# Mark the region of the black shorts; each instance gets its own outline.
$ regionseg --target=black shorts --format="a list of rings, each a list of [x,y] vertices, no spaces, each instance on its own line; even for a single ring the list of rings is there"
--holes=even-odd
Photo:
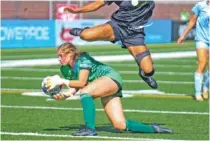
[[[112,26],[115,36],[115,40],[111,42],[113,42],[114,43],[118,41],[121,41],[122,43],[122,48],[126,48],[130,46],[140,46],[145,45],[145,37],[144,39],[145,35],[144,30],[143,28],[135,30],[131,28],[118,25],[118,24],[112,21],[110,21],[106,23],[109,24]]]

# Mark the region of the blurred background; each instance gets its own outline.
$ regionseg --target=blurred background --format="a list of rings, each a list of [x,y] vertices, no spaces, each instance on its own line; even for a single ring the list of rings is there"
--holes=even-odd
[[[65,1],[48,1],[50,2],[44,1],[45,2],[39,1],[2,1],[1,14],[2,19],[56,19],[56,5],[59,4],[75,4],[79,6],[89,3],[88,1],[71,1],[67,0]],[[157,19],[170,19],[175,21],[179,21],[180,19],[180,13],[184,7],[187,11],[191,12],[191,9],[194,4],[200,0],[195,0],[191,1],[187,0],[178,1],[174,1],[168,0],[170,1],[156,1],[156,6],[152,18]],[[107,6],[100,9],[96,12],[87,13],[82,15],[80,19],[105,19],[110,18],[110,16],[117,8],[118,7],[114,4],[110,5],[112,6]]]
[[[103,7],[97,11],[83,14],[76,15],[72,14],[63,14],[63,7],[68,6],[79,7],[84,5],[88,3],[88,1],[22,1],[1,1],[1,17],[2,21],[1,34],[2,48],[33,47],[45,46],[49,47],[56,46],[66,41],[70,41],[76,44],[82,45],[87,43],[77,37],[73,37],[67,34],[70,28],[76,27],[80,27],[93,26],[98,24],[105,23],[109,19],[111,15],[118,7],[114,4],[107,6]],[[198,1],[186,1],[156,1],[156,4],[151,21],[153,25],[145,29],[147,33],[146,39],[147,43],[168,43],[176,40],[185,27],[190,17],[192,6]],[[193,30],[188,36],[189,39],[193,39],[194,35]],[[39,41],[39,43],[31,44],[31,43],[27,41]],[[97,42],[100,44],[108,44],[108,42]],[[96,42],[92,43],[87,44],[95,45],[98,43]],[[25,29],[16,29],[21,26]],[[32,29],[32,27],[40,27],[37,29]]]

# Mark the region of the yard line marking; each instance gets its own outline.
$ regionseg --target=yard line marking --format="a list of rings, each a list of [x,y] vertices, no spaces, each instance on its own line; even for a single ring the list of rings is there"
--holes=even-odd
[[[45,69],[29,68],[2,68],[2,70],[17,71],[24,71],[39,72],[60,72],[60,70],[58,69]],[[160,75],[164,74],[162,75],[193,75],[193,71],[192,73],[180,72],[155,72],[156,75],[160,74]],[[124,74],[138,74],[138,71],[118,71],[119,73]]]
[[[41,87],[40,89],[25,89],[11,88],[1,88],[0,90],[3,91],[10,91],[23,92],[28,92],[28,91],[32,92],[36,92],[41,91]]]
[[[168,59],[163,61],[167,62],[165,61],[169,62],[173,62],[176,63],[174,62],[178,63],[183,62],[181,63],[196,63],[196,61],[197,61],[195,57],[194,57],[187,59],[188,58],[184,59]],[[184,65],[185,64],[183,64],[183,65]]]
[[[124,98],[127,94],[127,97],[134,95],[139,97],[143,97],[158,98],[185,98],[192,99],[192,96],[186,94],[176,93],[166,93],[162,91],[158,90],[122,90],[123,96]],[[41,89],[24,89],[8,88],[1,88],[1,93],[4,94],[20,94],[26,96],[43,96],[48,97],[47,95],[43,93]],[[68,89],[64,89],[64,91],[66,90]]]
[[[184,68],[194,68],[197,66],[195,65],[184,65],[186,64],[181,65],[177,65],[163,64],[165,63],[161,64],[156,64],[155,62],[154,66],[156,67],[160,67],[175,68],[181,68],[179,67]],[[128,64],[124,65],[126,64],[120,64],[114,63],[110,64],[112,63],[108,64],[108,65],[112,66],[123,67],[127,66],[125,67],[135,67],[138,65],[134,64]]]
[[[55,57],[55,54],[46,54],[44,55],[11,55],[3,56],[2,59],[4,59],[3,61],[5,60],[6,61],[5,59],[11,59],[9,60],[18,58],[19,59],[31,57],[29,58],[34,57],[35,57],[39,59],[41,58],[39,57],[43,57],[44,60],[46,57],[50,58]],[[109,53],[105,52],[99,52],[95,51],[97,52],[90,52],[88,53],[93,54],[97,56],[102,55],[106,55],[106,54],[110,55],[110,53],[113,54],[117,54],[121,55],[118,53],[125,53],[125,51],[117,51],[107,52]],[[187,60],[181,59],[176,60],[178,59],[170,59],[167,61],[180,62],[188,62],[186,63],[192,62],[196,62],[196,60],[194,59],[185,59]],[[158,51],[160,51],[159,48]]]
[[[207,112],[191,112],[175,111],[165,111],[149,110],[143,110],[129,109],[125,109],[122,111],[126,112],[139,113],[153,113],[168,114],[179,114],[184,115],[182,114],[187,115],[185,114],[190,115],[188,114],[193,115],[209,115],[209,113]],[[74,108],[58,107],[50,107],[34,106],[13,106],[5,105],[1,105],[1,108],[6,108],[21,109],[33,109],[48,110],[67,110],[80,111],[84,109],[81,108]],[[104,109],[96,109],[96,111],[104,111]]]
[[[17,60],[1,61],[1,68],[5,67],[9,67],[26,66],[33,66],[54,65],[58,65],[59,63],[58,59],[56,58],[48,58],[50,59],[44,58],[46,59],[31,59],[27,60],[21,59],[23,60]],[[177,58],[185,58],[192,57],[196,56],[196,52],[194,51],[187,51],[181,52],[181,51],[179,52],[172,52],[158,53],[154,53],[151,55],[153,59],[160,59]],[[101,56],[93,56],[96,60],[104,62],[117,62],[128,61],[132,61],[135,59],[130,55],[112,55],[106,56],[108,55],[105,55]]]
[[[52,57],[50,58],[55,57],[55,53],[51,53],[53,54],[46,54],[42,55],[44,54],[39,55],[41,54],[31,55],[33,54],[29,55],[7,55],[2,57],[2,59],[11,59],[9,60],[13,59],[17,59],[16,58],[20,59],[25,58],[31,58],[31,57],[35,58],[39,58],[40,60],[40,57],[43,57],[43,59],[47,57],[49,58]]]
[[[35,77],[16,77],[6,76],[2,76],[0,79],[4,79],[19,80],[43,80],[43,78]],[[157,81],[157,83],[166,84],[170,84],[168,85],[173,84],[187,84],[185,85],[189,84],[192,85],[190,84],[194,84],[194,82],[192,81],[164,81],[161,80]],[[123,78],[123,82],[126,83],[146,83],[142,80],[124,80]]]
[[[92,139],[90,138],[94,139],[92,138],[97,139],[109,139],[124,140],[132,140],[147,141],[183,141],[181,140],[176,140],[172,139],[174,140],[164,139],[159,139],[143,138],[139,138],[123,137],[116,137],[112,136],[114,137],[108,136],[76,136],[61,134],[44,134],[40,133],[26,132],[0,132],[0,134],[5,135],[23,136],[34,136],[49,137],[61,137],[76,138],[81,138]]]
[[[191,75],[189,76],[193,75],[193,73],[179,72],[155,72],[155,75],[182,75],[186,76],[187,75]],[[138,71],[118,71],[119,73],[124,74],[138,74]]]
[[[6,79],[19,80],[41,80],[44,78],[34,77],[14,77],[6,76],[2,76],[1,79]]]
[[[157,83],[166,84],[170,84],[168,85],[173,84],[182,84],[180,85],[185,84],[189,84],[190,85],[195,83],[192,81],[163,81],[159,80],[158,82],[157,80]],[[146,83],[142,80],[123,80],[123,82],[128,83]]]
[[[39,58],[40,60],[40,57],[44,59],[47,57],[49,58],[56,57],[55,53],[51,53],[53,54],[38,55],[7,55],[2,57],[2,59],[11,59],[9,60],[13,59],[17,59],[16,58],[20,59],[25,58],[29,58],[33,57],[34,58]],[[124,54],[127,52],[123,51],[115,51],[109,52],[111,51],[106,51],[102,52],[92,51],[93,52],[88,52],[91,56],[91,54],[94,55],[98,56],[101,55],[106,55],[115,54],[113,55],[119,54],[120,56],[120,53],[124,53]]]
[[[12,68],[2,68],[2,70],[6,70],[9,71],[7,70],[12,71],[25,71],[38,72],[60,72],[60,69],[59,68],[55,69],[48,69],[34,68],[16,68],[10,67]]]

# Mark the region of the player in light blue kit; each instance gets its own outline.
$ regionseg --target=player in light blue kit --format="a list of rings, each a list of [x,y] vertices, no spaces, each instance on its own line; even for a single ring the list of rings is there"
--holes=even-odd
[[[196,44],[197,60],[198,62],[197,69],[194,75],[195,81],[195,99],[199,101],[203,101],[203,99],[208,99],[209,83],[209,75],[210,73],[208,69],[205,75],[206,79],[204,80],[203,93],[202,95],[202,85],[204,74],[205,69],[208,63],[209,63],[208,68],[210,65],[210,63],[206,60],[208,60],[209,54],[210,44],[209,46],[210,40],[210,31],[209,27],[210,23],[209,24],[210,16],[210,2],[209,0],[205,0],[205,1],[198,2],[192,9],[193,14],[190,20],[190,21],[182,35],[181,35],[177,41],[178,44],[181,44],[184,39],[189,32],[194,26],[196,23],[196,31],[195,40]]]

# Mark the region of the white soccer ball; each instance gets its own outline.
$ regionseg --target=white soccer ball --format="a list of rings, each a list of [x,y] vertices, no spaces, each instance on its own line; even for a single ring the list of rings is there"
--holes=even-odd
[[[139,0],[131,0],[131,4],[134,6],[137,6],[139,4]]]
[[[61,91],[62,87],[63,86],[58,85],[51,89],[52,90],[47,90],[46,85],[46,83],[47,79],[51,79],[51,76],[48,76],[44,78],[41,85],[42,89],[43,92],[48,95],[52,96],[57,94]]]

